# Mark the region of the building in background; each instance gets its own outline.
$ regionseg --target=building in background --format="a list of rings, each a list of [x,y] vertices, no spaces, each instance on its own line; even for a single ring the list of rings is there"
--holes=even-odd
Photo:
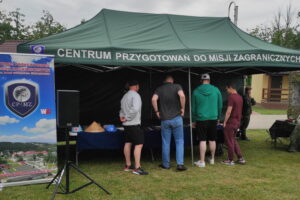
[[[252,96],[256,101],[259,104],[264,107],[268,108],[281,109],[285,109],[288,107],[289,87],[289,73],[287,72],[283,72],[279,73],[263,74],[252,75],[251,88],[252,86]]]

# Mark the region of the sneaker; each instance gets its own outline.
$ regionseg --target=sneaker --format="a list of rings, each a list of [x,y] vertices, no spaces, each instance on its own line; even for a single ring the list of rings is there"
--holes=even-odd
[[[133,166],[134,165],[127,166],[126,164],[123,170],[127,172],[131,171],[135,169]]]
[[[234,161],[230,160],[225,160],[221,162],[222,164],[229,165],[234,165],[235,164]]]
[[[183,165],[177,165],[177,170],[180,171],[184,171],[188,169]]]
[[[236,163],[241,164],[246,164],[246,160],[243,158],[239,158],[236,162]]]
[[[163,169],[170,169],[170,167],[166,167],[162,164],[161,164],[157,166]]]
[[[201,162],[200,160],[196,162],[193,163],[197,166],[200,167],[203,167],[201,168],[205,167],[205,162]]]
[[[209,164],[214,165],[215,161],[214,163],[214,159],[210,159],[212,158],[208,159],[209,163]]]
[[[239,137],[240,140],[246,141],[250,141],[250,140],[247,136],[245,137]]]
[[[148,175],[148,172],[144,171],[141,167],[138,168],[133,170],[132,173],[138,175]]]

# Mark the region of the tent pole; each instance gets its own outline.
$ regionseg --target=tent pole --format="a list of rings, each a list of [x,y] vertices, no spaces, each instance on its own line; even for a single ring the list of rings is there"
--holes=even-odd
[[[191,76],[190,67],[188,72],[189,88],[189,109],[190,125],[190,129],[191,145],[191,156],[192,166],[194,163],[194,159],[193,144],[193,139],[192,124],[192,116],[191,101],[192,103],[191,98]]]
[[[152,98],[151,94],[152,95],[153,95],[152,86],[152,70],[151,68],[149,75],[149,82],[150,94],[150,98]],[[150,102],[150,117],[149,115],[150,118],[148,119],[152,119],[153,113],[152,114],[153,110]]]

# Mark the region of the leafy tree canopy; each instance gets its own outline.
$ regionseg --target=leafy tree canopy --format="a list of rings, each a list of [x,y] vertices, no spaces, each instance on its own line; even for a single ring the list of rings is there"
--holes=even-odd
[[[296,49],[300,49],[300,17],[297,16],[297,12],[292,10],[292,6],[288,5],[285,11],[279,10],[274,17],[274,18],[271,24],[268,24],[260,25],[250,31],[250,35],[251,34],[261,39],[280,46],[288,48]]]
[[[6,13],[6,11],[0,10],[0,42],[7,40],[34,40],[64,31],[67,28],[54,19],[50,12],[46,10],[43,10],[43,14],[41,18],[31,26],[25,24],[25,13],[24,15],[18,7],[16,10]]]

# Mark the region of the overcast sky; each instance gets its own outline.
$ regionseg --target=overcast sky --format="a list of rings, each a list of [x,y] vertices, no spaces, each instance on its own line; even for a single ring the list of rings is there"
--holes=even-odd
[[[180,15],[205,16],[212,16],[223,17],[228,15],[228,7],[231,0],[3,0],[0,4],[0,10],[12,11],[19,7],[26,16],[26,22],[29,24],[38,20],[42,15],[42,10],[48,10],[53,15],[55,20],[59,22],[68,28],[78,25],[82,19],[88,20],[97,14],[103,8],[109,9],[138,12],[159,13],[177,14]],[[235,0],[235,1],[239,7],[238,24],[239,27],[246,31],[258,25],[271,23],[274,16],[279,10],[285,11],[289,3],[292,5],[292,8],[296,15],[300,10],[300,0]]]

